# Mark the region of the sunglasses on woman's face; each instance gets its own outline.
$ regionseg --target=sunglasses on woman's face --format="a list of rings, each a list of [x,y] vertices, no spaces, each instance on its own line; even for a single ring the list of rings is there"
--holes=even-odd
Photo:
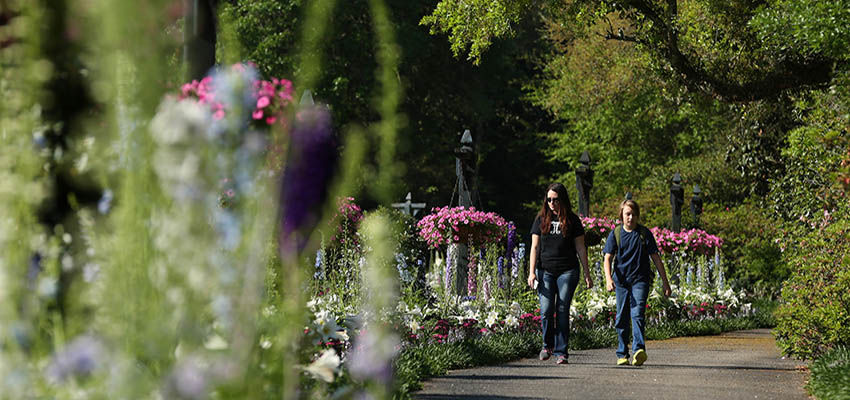
[[[546,199],[548,203],[559,202],[559,199],[556,197],[550,197]]]

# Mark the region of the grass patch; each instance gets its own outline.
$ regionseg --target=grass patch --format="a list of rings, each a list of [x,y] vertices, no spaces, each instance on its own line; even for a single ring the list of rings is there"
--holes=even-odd
[[[540,332],[527,332],[525,333],[515,333],[499,334],[468,339],[458,342],[407,347],[401,354],[396,363],[396,370],[398,387],[396,397],[408,398],[410,392],[420,389],[422,381],[431,377],[446,374],[449,370],[496,364],[528,356],[536,353],[540,347]]]
[[[809,382],[806,387],[810,394],[819,399],[825,400],[840,399],[850,399],[850,347],[844,346],[840,346],[824,354],[810,365],[811,376]]]

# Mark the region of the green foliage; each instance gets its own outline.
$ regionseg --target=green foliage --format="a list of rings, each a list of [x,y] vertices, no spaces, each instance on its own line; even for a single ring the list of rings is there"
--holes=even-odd
[[[777,53],[782,53],[793,50],[808,56],[824,56],[839,59],[846,59],[850,53],[850,5],[850,1],[844,0],[827,2],[815,0],[780,0],[771,2],[769,7],[762,6],[749,24],[758,31],[759,43]]]
[[[412,306],[421,304],[426,288],[425,276],[429,254],[427,244],[420,236],[417,221],[414,217],[397,210],[381,206],[375,211],[369,213],[369,215],[375,214],[385,216],[390,223],[391,236],[397,239],[398,245],[394,250],[396,255],[395,263],[400,279],[402,300],[407,304]]]
[[[725,157],[724,144],[715,142],[707,145],[704,152],[690,157],[671,161],[666,165],[654,168],[641,184],[645,189],[642,194],[646,196],[646,191],[659,192],[653,195],[665,197],[669,205],[669,189],[673,175],[677,172],[681,174],[685,198],[685,205],[683,211],[683,216],[688,215],[683,221],[692,224],[689,205],[695,185],[699,185],[702,195],[705,204],[712,203],[729,207],[743,203],[746,199],[746,192],[741,189],[748,185],[748,181],[728,163]],[[666,212],[670,212],[668,204]]]
[[[432,344],[406,348],[396,362],[396,370],[398,382],[398,391],[405,396],[421,387],[421,381],[433,376],[443,375],[451,369],[469,368],[474,366],[495,364],[526,356],[539,350],[539,332],[526,332],[494,335],[445,344]]]
[[[733,207],[725,207],[715,204],[710,204],[705,207],[701,220],[705,229],[723,238],[724,242],[723,248],[724,264],[728,279],[736,282],[741,287],[746,287],[765,295],[772,296],[777,294],[781,285],[789,276],[791,268],[782,262],[781,246],[774,240],[782,234],[780,221],[753,201],[749,201]]]
[[[846,240],[850,234],[850,219],[845,215],[834,222],[822,220],[817,227],[807,234],[792,238],[798,243],[789,243],[789,247],[786,251],[786,260],[793,274],[783,287],[782,295],[784,302],[777,312],[778,324],[776,330],[778,342],[785,353],[800,358],[815,358],[837,345],[850,343],[850,271],[847,267],[850,263],[850,243]]]
[[[452,51],[456,57],[469,48],[468,58],[476,64],[480,63],[482,54],[491,45],[494,38],[513,34],[512,24],[518,23],[521,14],[534,2],[530,0],[512,1],[503,1],[477,0],[469,1],[447,0],[438,3],[432,14],[424,16],[420,23],[431,26],[430,34],[443,33],[448,33]]]
[[[850,347],[845,345],[834,348],[816,359],[809,367],[811,373],[807,388],[810,394],[816,398],[824,400],[839,399],[850,399]]]
[[[349,137],[354,128],[363,133],[362,139],[374,143],[386,137],[375,134],[381,126],[371,126],[380,114],[372,99],[391,80],[401,86],[405,95],[397,99],[402,115],[396,121],[398,128],[396,159],[406,161],[383,168],[371,163],[357,165],[354,174],[359,188],[374,188],[368,176],[377,171],[394,174],[393,201],[398,201],[404,193],[410,191],[415,201],[424,201],[430,207],[448,205],[455,182],[453,149],[458,146],[464,128],[471,129],[479,154],[479,185],[482,198],[481,210],[498,209],[507,219],[530,224],[521,203],[528,200],[540,173],[548,170],[539,151],[539,144],[532,132],[546,131],[549,120],[541,110],[523,101],[523,86],[530,80],[535,68],[531,61],[537,48],[545,44],[536,40],[535,26],[521,24],[514,27],[516,40],[494,45],[487,59],[476,66],[454,58],[443,41],[433,39],[418,21],[433,8],[429,3],[394,0],[387,2],[389,19],[396,36],[399,66],[376,73],[378,64],[372,54],[383,54],[375,34],[377,28],[368,17],[373,11],[366,2],[338,2],[331,15],[326,38],[317,48],[324,63],[313,91],[315,98],[332,106],[334,124],[341,136]],[[235,0],[222,4],[243,49],[242,59],[257,62],[265,76],[292,77],[297,88],[302,89],[298,78],[301,73],[293,52],[300,49],[298,32],[302,30],[308,3],[294,0]],[[371,192],[358,199],[368,209],[388,203]],[[518,168],[504,159],[522,159],[530,163],[528,168]]]
[[[582,151],[589,150],[597,176],[606,177],[596,180],[592,195],[597,198],[619,197],[627,190],[634,191],[642,180],[656,167],[669,161],[693,156],[704,150],[714,134],[723,125],[720,117],[726,108],[708,99],[689,95],[680,86],[659,80],[644,52],[638,47],[628,42],[610,43],[596,35],[575,38],[560,30],[555,23],[551,23],[548,39],[560,45],[546,62],[545,79],[534,93],[534,101],[551,112],[561,120],[570,122],[561,134],[543,136],[552,145],[545,151],[551,160],[577,160]],[[601,23],[594,27],[600,30],[605,26]],[[567,181],[572,180],[568,176],[561,179]]]
[[[850,81],[850,77],[846,73],[836,78],[835,86],[826,90],[813,91],[804,96],[800,95],[795,104],[795,114],[801,115],[803,125],[788,133],[787,145],[781,148],[782,161],[785,165],[785,173],[782,177],[771,180],[771,191],[769,196],[774,210],[785,220],[792,221],[803,217],[810,218],[826,209],[831,209],[846,201],[845,190],[841,185],[837,185],[837,176],[848,153],[848,140],[850,140],[850,92],[845,85]]]

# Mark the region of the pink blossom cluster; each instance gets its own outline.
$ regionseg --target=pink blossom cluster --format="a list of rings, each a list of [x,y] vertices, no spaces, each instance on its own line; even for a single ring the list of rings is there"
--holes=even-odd
[[[495,213],[478,211],[473,207],[468,208],[462,207],[438,207],[431,210],[433,212],[418,222],[421,237],[432,247],[437,247],[451,243],[465,243],[469,245],[476,246],[497,242],[507,234],[508,223],[504,218]]]
[[[412,332],[408,337],[411,341],[416,340],[421,340],[436,343],[450,343],[467,338],[473,338],[488,334],[493,331],[487,327],[482,327],[482,322],[471,318],[466,318],[459,321],[454,320],[440,319],[430,328],[420,327],[420,329]],[[519,316],[517,330],[520,332],[535,332],[539,333],[541,330],[541,319],[538,309],[537,313],[526,313]],[[505,327],[505,321],[501,320],[492,326]],[[430,331],[430,337],[427,335]]]
[[[252,84],[252,97],[255,102],[251,115],[254,120],[261,121],[268,125],[272,125],[277,122],[284,123],[283,113],[285,109],[293,100],[293,87],[291,81],[272,77],[270,81],[262,80],[254,80]],[[181,86],[181,92],[178,97],[181,101],[188,98],[196,100],[200,104],[209,106],[215,120],[222,120],[226,115],[225,104],[217,99],[212,77],[207,75],[199,81],[194,80]],[[248,67],[255,67],[251,64],[234,64],[231,68],[237,71],[243,71]]]
[[[592,231],[600,234],[600,237],[607,237],[608,232],[614,229],[616,225],[616,221],[603,217],[581,217],[582,224],[586,232],[588,231]]]
[[[280,117],[283,113],[285,109],[293,100],[293,89],[291,81],[272,77],[270,81],[260,80],[254,81],[254,86],[256,101],[255,108],[252,113],[253,120],[263,120],[269,125],[274,124]]]
[[[330,224],[336,225],[336,232],[331,240],[333,242],[342,242],[347,237],[352,238],[356,244],[357,240],[355,233],[358,228],[360,222],[364,217],[361,207],[356,204],[353,197],[342,197],[337,200],[337,211],[333,217],[329,221]]]
[[[708,255],[712,254],[716,248],[722,247],[723,241],[720,237],[706,233],[705,231],[698,229],[693,229],[681,232],[676,232],[663,228],[654,227],[649,230],[651,230],[657,242],[660,251],[666,253],[670,253],[682,251],[693,252]]]

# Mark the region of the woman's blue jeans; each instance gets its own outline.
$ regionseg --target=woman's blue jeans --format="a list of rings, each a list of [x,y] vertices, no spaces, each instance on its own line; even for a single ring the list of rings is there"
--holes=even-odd
[[[616,315],[615,326],[619,342],[617,352],[618,358],[629,358],[629,350],[627,346],[630,335],[633,336],[632,345],[632,350],[645,349],[645,317],[647,298],[652,286],[651,282],[644,281],[641,281],[630,284],[616,284]]]
[[[570,327],[570,304],[579,281],[579,268],[575,268],[559,273],[554,273],[538,269],[538,292],[540,303],[541,320],[543,335],[543,347],[550,350],[556,356],[568,356],[568,350]]]

